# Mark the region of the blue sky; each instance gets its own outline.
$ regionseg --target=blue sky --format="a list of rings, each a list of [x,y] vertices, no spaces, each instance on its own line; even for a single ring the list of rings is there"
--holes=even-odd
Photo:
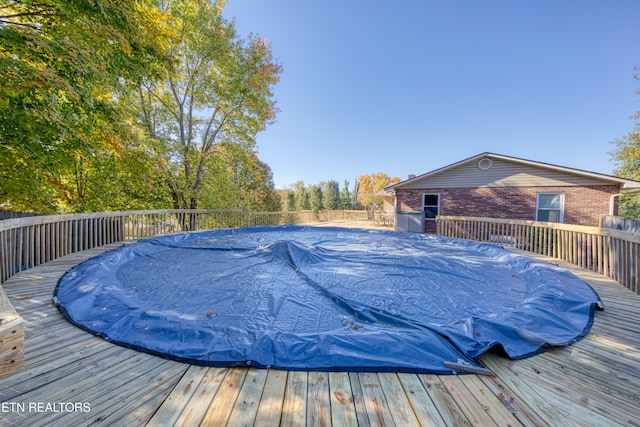
[[[258,135],[258,155],[271,167],[277,189],[301,180],[308,185],[330,180],[349,181],[351,187],[359,175],[382,172],[405,179],[409,173],[422,174],[486,151],[608,174],[616,167],[609,153],[614,147],[610,141],[622,138],[634,128],[632,117],[639,109],[638,80],[633,79],[634,67],[640,66],[638,51],[640,0],[530,0],[437,0],[229,0],[223,13],[227,19],[235,18],[239,34],[255,33],[271,41],[274,56],[285,68],[274,93],[280,111],[276,123]]]

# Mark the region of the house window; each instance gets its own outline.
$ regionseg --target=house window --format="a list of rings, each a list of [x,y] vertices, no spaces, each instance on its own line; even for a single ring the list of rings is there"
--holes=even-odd
[[[541,221],[563,223],[564,198],[563,193],[538,193],[537,196],[536,221]]]
[[[425,216],[426,220],[435,220],[437,215],[439,215],[440,207],[440,194],[423,194],[423,211],[425,212]]]

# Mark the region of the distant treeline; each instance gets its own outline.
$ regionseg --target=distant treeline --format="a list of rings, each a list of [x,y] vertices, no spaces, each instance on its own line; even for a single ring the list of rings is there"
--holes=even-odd
[[[331,180],[313,185],[305,185],[303,181],[299,181],[285,189],[279,191],[284,210],[288,211],[311,210],[315,212],[322,210],[335,210],[339,209],[354,210],[369,208],[374,203],[381,206],[384,197],[381,193],[385,187],[401,180],[397,178],[391,178],[385,173],[380,172],[367,175],[361,175],[351,189],[347,180],[341,188],[337,181]]]

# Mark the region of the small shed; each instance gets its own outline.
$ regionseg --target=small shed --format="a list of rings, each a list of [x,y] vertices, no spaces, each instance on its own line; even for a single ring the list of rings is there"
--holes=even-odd
[[[386,187],[385,191],[393,195],[396,225],[413,224],[413,228],[404,231],[416,231],[435,232],[435,220],[437,215],[467,216],[524,220],[547,221],[581,225],[597,226],[601,214],[616,215],[618,196],[627,192],[640,192],[640,182],[619,177],[486,152],[418,176],[410,175],[408,179]]]

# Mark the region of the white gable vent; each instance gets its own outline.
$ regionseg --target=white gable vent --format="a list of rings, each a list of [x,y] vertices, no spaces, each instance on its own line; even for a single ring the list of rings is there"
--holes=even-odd
[[[478,168],[482,170],[487,170],[491,168],[492,166],[492,160],[488,158],[484,158],[480,160],[479,160],[477,164]]]

